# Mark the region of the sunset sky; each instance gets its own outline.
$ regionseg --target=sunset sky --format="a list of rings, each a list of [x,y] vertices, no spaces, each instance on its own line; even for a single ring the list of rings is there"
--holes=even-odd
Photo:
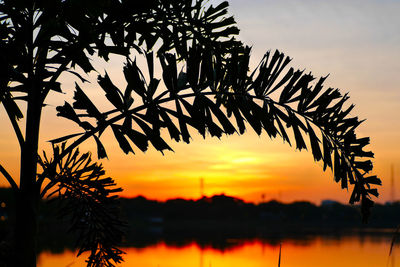
[[[383,202],[391,199],[391,165],[394,165],[395,195],[400,199],[400,76],[400,1],[391,0],[327,1],[295,0],[232,0],[229,11],[235,18],[241,31],[239,38],[253,47],[251,66],[255,66],[266,51],[278,49],[293,58],[292,66],[310,71],[316,76],[330,75],[325,84],[349,93],[351,102],[357,105],[351,114],[367,120],[359,128],[358,135],[371,137],[370,149],[375,153],[374,171],[383,181],[383,187],[379,188],[381,195],[378,201]],[[103,139],[110,159],[103,161],[107,174],[116,179],[119,185],[124,189],[123,196],[143,195],[149,198],[162,200],[175,197],[200,198],[200,179],[204,180],[204,193],[209,196],[222,193],[239,197],[249,201],[260,202],[264,193],[265,200],[276,199],[286,202],[297,200],[306,200],[318,203],[325,198],[347,202],[351,191],[341,190],[339,184],[334,184],[331,171],[322,172],[322,163],[315,163],[309,151],[298,152],[280,139],[270,140],[267,135],[257,136],[250,128],[244,136],[231,136],[218,139],[206,139],[194,134],[191,144],[169,142],[175,152],[161,153],[151,149],[145,153],[124,155],[109,131]],[[76,131],[67,120],[55,116],[55,105],[63,103],[63,95],[53,96],[44,112],[41,136],[41,148],[46,149],[50,145],[45,141]],[[19,148],[10,124],[6,119],[3,107],[0,111],[0,161],[14,176],[18,176]],[[122,66],[118,59],[102,66],[106,67],[112,77],[120,77]],[[72,94],[73,82],[65,78],[62,85],[69,98]],[[87,94],[95,97],[97,84],[85,86]],[[94,144],[88,141],[80,150],[96,151]],[[0,185],[6,185],[2,179]]]

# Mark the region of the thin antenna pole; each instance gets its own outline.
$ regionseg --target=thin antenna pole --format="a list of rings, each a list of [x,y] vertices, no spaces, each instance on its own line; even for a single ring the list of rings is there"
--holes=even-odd
[[[281,263],[281,255],[282,247],[282,243],[280,243],[279,252],[278,267],[280,267]]]
[[[391,164],[391,202],[394,202],[395,200],[395,189],[394,174],[394,166],[395,165]]]

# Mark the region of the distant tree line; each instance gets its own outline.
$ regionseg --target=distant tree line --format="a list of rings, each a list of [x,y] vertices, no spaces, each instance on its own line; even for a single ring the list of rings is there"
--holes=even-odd
[[[239,198],[228,196],[222,194],[195,200],[178,198],[165,201],[165,202],[147,199],[142,196],[131,198],[120,198],[121,207],[120,213],[127,223],[127,229],[131,226],[140,227],[151,227],[155,225],[169,225],[173,223],[179,224],[180,222],[222,222],[226,225],[238,222],[246,223],[255,222],[260,225],[268,225],[273,230],[282,225],[286,225],[332,227],[368,227],[391,228],[396,227],[400,219],[400,202],[381,204],[376,204],[373,215],[368,225],[363,225],[360,220],[361,216],[360,211],[356,206],[346,205],[333,201],[326,201],[319,206],[306,201],[300,201],[289,203],[283,203],[273,200],[257,204],[245,201]],[[4,207],[0,207],[1,225],[3,229],[8,222],[13,220],[12,208],[14,204],[10,189],[0,188],[0,204],[4,203]],[[55,220],[59,219],[53,215],[53,210],[62,204],[55,200],[41,202],[43,216],[39,219],[43,224],[48,220]],[[67,222],[66,218],[62,219]],[[202,227],[201,223],[198,228]]]
[[[326,201],[320,206],[304,201],[285,204],[274,200],[258,204],[246,202],[241,199],[224,195],[217,195],[196,200],[179,199],[171,199],[164,202],[147,199],[141,196],[133,198],[120,198],[120,213],[126,223],[126,232],[124,245],[140,247],[152,244],[163,240],[169,244],[178,245],[183,245],[194,239],[201,245],[225,249],[229,248],[228,240],[232,238],[266,238],[270,243],[274,240],[279,243],[280,238],[309,234],[340,235],[346,233],[346,229],[355,229],[374,228],[378,231],[382,228],[395,228],[400,220],[400,202],[374,205],[371,221],[366,225],[360,222],[361,214],[357,207],[333,201]],[[41,201],[42,215],[39,219],[40,228],[46,230],[41,233],[39,241],[39,250],[48,249],[54,252],[62,252],[65,247],[75,248],[75,235],[67,234],[65,230],[69,228],[69,218],[56,216],[54,212],[62,203],[57,200]],[[10,189],[0,188],[0,236],[2,240],[7,240],[16,215],[12,213],[15,203]],[[2,252],[6,254],[8,249],[3,241],[0,246]]]
[[[175,199],[171,199],[163,202],[147,199],[141,196],[133,198],[123,198],[120,200],[122,205],[122,214],[131,222],[148,218],[152,223],[152,219],[161,218],[162,222],[177,221],[192,221],[211,220],[228,222],[231,221],[256,221],[262,224],[271,224],[277,227],[282,223],[312,225],[347,227],[396,227],[400,219],[400,203],[377,204],[373,209],[374,213],[368,225],[363,225],[360,220],[361,216],[359,209],[354,206],[342,204],[334,201],[327,201],[323,204],[319,206],[306,201],[301,201],[290,203],[282,203],[275,200],[256,204],[256,203],[245,202],[241,199],[224,195],[215,195],[211,197],[206,197],[197,200]]]

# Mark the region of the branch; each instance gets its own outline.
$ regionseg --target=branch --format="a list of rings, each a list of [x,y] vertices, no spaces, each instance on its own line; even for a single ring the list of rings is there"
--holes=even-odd
[[[66,67],[70,62],[70,60],[64,60],[57,69],[57,70],[52,76],[49,82],[49,84],[55,83],[59,77],[64,71],[66,68]],[[51,89],[52,88],[48,87],[42,93],[42,98],[44,103],[44,100],[47,96],[48,94]]]
[[[5,170],[1,164],[0,165],[0,171],[9,183],[11,186],[11,188],[15,191],[13,192],[17,192],[19,189],[18,185],[16,183],[10,174]]]
[[[5,97],[2,102],[5,109],[12,125],[15,133],[17,137],[21,149],[24,143],[24,138],[18,124],[16,120],[16,115],[11,113],[9,104],[8,100],[9,101],[12,99],[9,97]]]

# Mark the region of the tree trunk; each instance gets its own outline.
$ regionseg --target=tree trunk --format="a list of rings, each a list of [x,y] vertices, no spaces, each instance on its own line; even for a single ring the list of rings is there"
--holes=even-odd
[[[29,130],[26,131],[26,140],[21,155],[20,187],[20,191],[17,195],[16,204],[16,224],[15,226],[16,248],[18,266],[31,267],[36,265],[36,258],[37,220],[37,216],[40,191],[36,184],[37,162],[38,130],[38,126],[36,126],[37,131],[29,132]]]
[[[26,125],[25,141],[21,149],[20,182],[20,191],[17,195],[16,204],[16,223],[15,227],[16,249],[16,258],[17,266],[26,267],[32,267],[36,266],[37,240],[37,223],[38,207],[40,196],[40,189],[36,182],[39,132],[42,104],[39,87],[33,83],[32,90],[29,92]]]
[[[42,83],[44,75],[45,65],[45,60],[47,57],[47,51],[46,47],[35,52],[35,46],[33,42],[35,38],[34,33],[35,0],[28,9],[28,17],[25,25],[28,31],[31,35],[26,40],[27,56],[27,60],[26,64],[29,70],[26,84],[24,84],[28,90],[25,135],[25,139],[21,147],[20,180],[20,187],[16,197],[16,212],[15,235],[15,258],[16,266],[25,267],[35,267],[36,263],[38,223],[37,224],[39,202],[40,198],[40,187],[37,183],[37,172],[38,150],[39,134],[42,108],[45,96],[42,93]]]
[[[17,195],[16,206],[16,213],[15,236],[16,246],[15,255],[15,260],[16,266],[36,267],[36,258],[37,248],[36,244],[37,234],[37,201],[35,201],[34,191],[28,191],[22,192],[22,191]]]

